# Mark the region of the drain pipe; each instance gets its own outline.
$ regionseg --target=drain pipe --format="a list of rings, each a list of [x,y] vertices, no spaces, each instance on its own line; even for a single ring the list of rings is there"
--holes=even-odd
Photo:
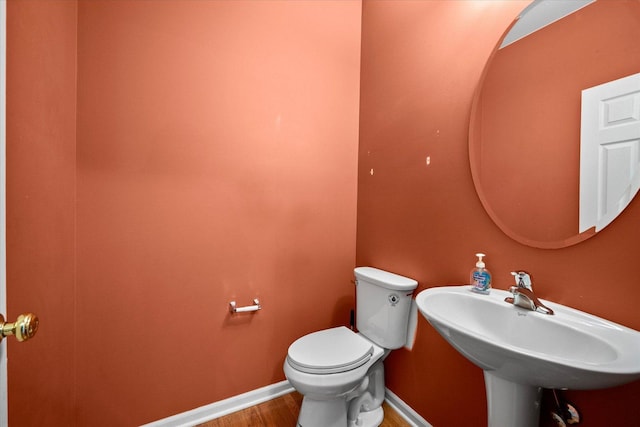
[[[384,364],[380,361],[372,369],[372,371],[367,379],[370,386],[368,390],[361,395],[350,402],[348,413],[348,425],[358,425],[357,420],[361,410],[368,411],[374,410],[381,406],[385,396],[384,381]],[[373,396],[371,392],[371,387],[373,390]]]

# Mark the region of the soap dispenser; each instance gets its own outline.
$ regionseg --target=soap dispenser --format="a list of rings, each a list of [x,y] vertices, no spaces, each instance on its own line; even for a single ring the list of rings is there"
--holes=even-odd
[[[486,255],[482,253],[477,253],[478,260],[475,265],[475,269],[472,269],[470,276],[471,286],[472,284],[471,290],[478,293],[485,294],[489,294],[491,287],[491,274],[488,269],[485,268],[485,264],[483,259]]]

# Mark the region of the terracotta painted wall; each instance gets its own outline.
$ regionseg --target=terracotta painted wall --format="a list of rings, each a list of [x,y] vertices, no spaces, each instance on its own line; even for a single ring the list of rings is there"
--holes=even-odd
[[[41,320],[39,331],[32,340],[20,343],[11,338],[8,342],[8,371],[9,419],[11,426],[73,426],[74,395],[75,341],[75,259],[75,164],[76,100],[76,3],[69,1],[7,1],[7,221],[7,318],[14,321],[20,313],[35,312]]]
[[[8,232],[9,318],[29,309],[41,315],[41,329],[33,341],[9,347],[10,421],[15,426],[133,426],[165,417],[283,380],[282,365],[289,343],[310,331],[347,323],[353,303],[352,271],[355,258],[357,156],[361,1],[322,2],[304,1],[22,2],[10,0],[8,15]],[[248,304],[257,296],[265,309],[254,315],[229,316],[228,301]]]
[[[486,61],[502,33],[527,2],[503,1],[372,1],[363,2],[362,90],[358,184],[357,264],[374,266],[416,278],[420,283],[419,290],[438,285],[466,283],[478,250],[487,253],[486,263],[493,273],[495,287],[505,289],[513,283],[509,272],[517,268],[527,269],[534,274],[536,292],[544,298],[578,308],[640,330],[637,301],[640,297],[640,289],[636,270],[638,255],[640,199],[636,198],[615,222],[600,234],[574,247],[554,250],[533,249],[509,239],[493,223],[483,209],[474,189],[468,157],[468,130],[470,109],[475,89]],[[387,363],[387,386],[435,426],[486,426],[485,396],[482,372],[451,348],[421,316],[413,351],[401,350],[392,353]],[[640,395],[640,381],[630,385],[604,390],[567,393],[582,411],[584,426],[630,425],[636,422],[633,409]]]
[[[77,388],[78,426],[129,426],[152,421],[283,380],[282,366],[288,345],[306,332],[348,322],[353,300],[352,274],[355,252],[360,33],[360,1],[315,2],[267,1],[108,1],[80,1],[78,17]],[[258,296],[264,309],[256,314],[229,316],[228,303],[250,304]]]

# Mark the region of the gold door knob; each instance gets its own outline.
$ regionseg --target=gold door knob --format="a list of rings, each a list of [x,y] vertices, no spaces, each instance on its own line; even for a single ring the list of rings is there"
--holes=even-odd
[[[37,332],[39,321],[38,317],[32,313],[18,315],[16,322],[12,323],[5,322],[4,318],[0,313],[0,342],[5,336],[14,335],[19,342],[25,341],[33,337]]]

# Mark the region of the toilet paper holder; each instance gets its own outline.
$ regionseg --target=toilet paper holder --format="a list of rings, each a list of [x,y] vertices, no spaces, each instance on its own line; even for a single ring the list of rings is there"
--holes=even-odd
[[[262,308],[260,302],[258,298],[253,299],[253,305],[238,307],[236,303],[236,301],[231,301],[229,304],[229,311],[231,314],[243,312],[254,312],[259,310]]]

